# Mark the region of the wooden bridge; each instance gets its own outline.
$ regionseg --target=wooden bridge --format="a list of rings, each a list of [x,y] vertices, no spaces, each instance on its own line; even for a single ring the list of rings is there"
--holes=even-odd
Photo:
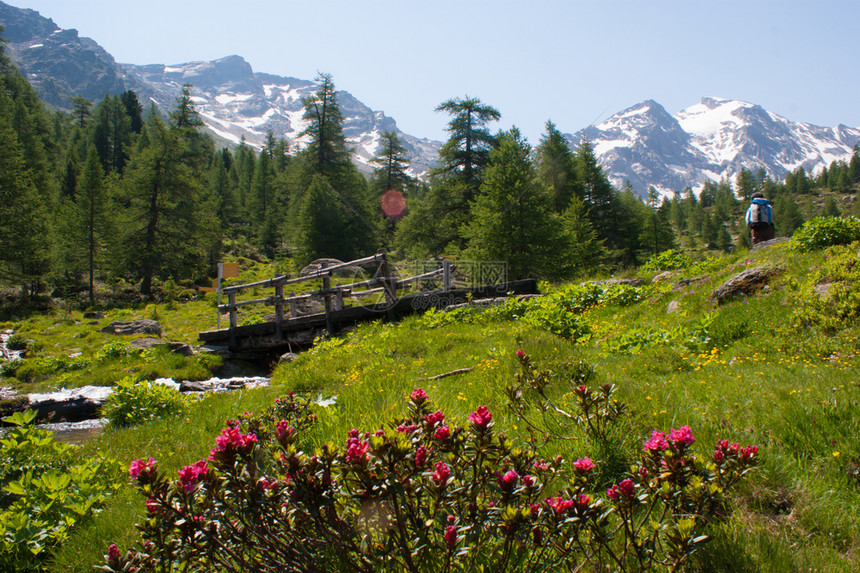
[[[277,277],[260,282],[224,287],[221,292],[227,296],[227,304],[219,304],[219,313],[229,315],[229,327],[199,333],[199,340],[207,345],[225,347],[236,356],[252,358],[311,347],[315,338],[326,333],[335,334],[343,328],[360,322],[381,319],[392,321],[411,313],[443,308],[472,300],[501,297],[511,294],[532,294],[537,292],[537,285],[533,279],[482,286],[458,286],[456,265],[448,261],[440,261],[437,268],[406,278],[399,278],[393,274],[385,251],[381,250],[375,255],[353,261],[328,265],[323,262],[318,270],[297,278]],[[239,312],[259,305],[274,306],[274,315],[263,322],[239,325]],[[371,278],[344,285],[331,285],[337,274],[369,274],[358,269],[375,268]],[[291,285],[319,280],[319,288],[311,292],[285,295],[285,290]],[[260,289],[271,289],[272,295],[248,300],[238,300],[243,292],[259,293]],[[301,311],[302,306],[322,300],[323,310]]]

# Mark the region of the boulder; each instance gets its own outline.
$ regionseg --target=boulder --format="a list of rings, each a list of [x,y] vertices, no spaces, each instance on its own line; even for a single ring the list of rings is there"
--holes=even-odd
[[[747,296],[766,287],[770,278],[778,274],[783,270],[778,267],[771,267],[761,266],[744,271],[730,279],[714,291],[709,300],[716,302],[718,305],[737,296]]]
[[[680,279],[674,286],[673,284],[672,291],[676,292],[682,290],[688,286],[692,285],[697,286],[701,285],[709,279],[709,276],[705,275],[698,276],[684,279]]]
[[[104,319],[105,317],[104,313],[100,311],[86,311],[83,315],[83,319],[97,320]]]
[[[752,251],[759,250],[773,246],[781,243],[788,242],[790,239],[786,237],[776,237],[776,238],[758,243],[752,246],[750,250]]]
[[[147,319],[140,319],[132,321],[114,321],[100,331],[102,332],[120,335],[130,335],[147,334],[160,336],[162,332],[162,327],[158,321]]]
[[[187,344],[179,342],[175,342],[153,338],[140,338],[131,341],[130,346],[136,349],[143,350],[159,346],[168,346],[171,352],[185,356],[191,356],[194,352],[193,348]]]
[[[677,300],[672,300],[669,304],[667,308],[667,314],[671,314],[675,312],[679,309],[681,303]]]
[[[674,273],[671,271],[665,271],[659,274],[658,274],[651,279],[651,284],[655,284],[666,280],[672,277]]]
[[[298,354],[291,352],[287,352],[279,357],[278,364],[290,363],[298,357]]]

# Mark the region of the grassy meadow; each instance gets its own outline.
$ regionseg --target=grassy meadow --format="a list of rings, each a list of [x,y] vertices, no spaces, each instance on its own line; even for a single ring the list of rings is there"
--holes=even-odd
[[[577,285],[541,285],[547,296],[537,302],[486,310],[469,309],[407,317],[397,324],[364,324],[340,338],[323,341],[291,363],[277,367],[271,388],[207,396],[180,415],[127,429],[108,429],[80,450],[81,457],[99,452],[123,462],[152,456],[170,473],[207,455],[226,419],[266,408],[275,397],[293,391],[322,399],[313,442],[343,444],[349,429],[374,430],[405,414],[407,397],[416,387],[424,388],[435,406],[460,423],[481,404],[489,406],[498,430],[523,443],[530,438],[523,423],[508,409],[505,387],[515,381],[519,367],[514,353],[522,348],[539,368],[554,373],[549,395],[560,409],[573,410],[575,397],[565,373],[581,362],[594,369],[589,386],[612,384],[627,409],[603,441],[594,440],[572,422],[540,421],[566,437],[548,443],[541,453],[571,460],[588,456],[598,465],[597,483],[611,485],[627,470],[624,460],[635,459],[651,432],[690,425],[700,454],[709,456],[718,439],[760,446],[760,464],[731,495],[724,520],[710,529],[710,538],[687,568],[693,571],[848,571],[860,568],[860,434],[858,361],[858,244],[803,254],[786,243],[763,250],[703,259],[652,283],[659,270],[630,273],[646,280],[644,286],[624,288],[611,295],[573,302]],[[60,384],[109,383],[111,378],[150,367],[159,374],[200,376],[215,364],[195,356],[180,364],[166,364],[167,357],[152,357],[148,367],[140,356],[120,356],[100,362],[95,358],[108,341],[96,330],[125,311],[112,311],[95,326],[68,312],[7,323],[34,340],[40,356],[65,360],[74,348],[90,363],[87,367],[54,372],[16,385],[42,388]],[[135,536],[134,523],[143,517],[144,500],[130,485],[122,488],[97,515],[79,526],[46,566],[49,571],[93,571],[111,541],[128,548]],[[204,300],[138,311],[142,318],[156,311],[168,339],[193,342],[196,331],[213,328],[213,303]],[[708,299],[715,289],[743,270],[763,265],[779,269],[764,290],[718,305]],[[695,279],[677,289],[680,279]],[[827,293],[814,288],[830,283]]]

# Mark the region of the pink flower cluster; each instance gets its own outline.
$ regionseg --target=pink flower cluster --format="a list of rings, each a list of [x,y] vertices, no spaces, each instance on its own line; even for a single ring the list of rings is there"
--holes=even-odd
[[[674,443],[676,447],[682,444],[685,446],[690,446],[696,441],[688,425],[685,425],[676,430],[672,428],[668,437],[668,440]]]
[[[574,501],[569,499],[565,499],[561,496],[558,496],[554,498],[547,498],[545,501],[549,507],[550,507],[554,510],[556,515],[561,515],[567,513],[574,505]]]
[[[276,427],[276,435],[278,439],[281,443],[285,443],[293,436],[294,430],[286,420],[282,420],[277,422]]]
[[[575,461],[573,465],[577,473],[582,475],[586,474],[592,470],[596,467],[590,458],[580,458]]]
[[[147,462],[144,462],[141,458],[132,462],[129,467],[129,476],[133,479],[138,479],[141,475],[145,476],[156,469],[156,462],[151,456]]]
[[[447,484],[449,479],[451,475],[450,470],[444,462],[440,461],[435,463],[435,471],[431,478],[439,487],[443,487]]]
[[[446,425],[447,426],[439,426],[434,433],[434,437],[440,441],[445,443],[449,439],[450,435],[450,427]]]
[[[419,405],[423,403],[428,400],[428,396],[425,390],[420,388],[416,388],[412,393],[410,397],[412,401]]]
[[[510,470],[503,475],[499,472],[496,472],[496,476],[501,490],[509,492],[514,489],[519,478],[519,474],[514,470]]]
[[[670,448],[670,442],[677,449],[683,449],[693,444],[695,440],[691,430],[687,424],[678,429],[671,428],[668,436],[663,432],[656,430],[653,431],[650,439],[644,442],[643,451],[648,451],[661,452]]]
[[[468,419],[471,422],[479,429],[486,429],[492,420],[492,415],[486,406],[479,406],[475,412],[469,414]]]
[[[415,455],[415,466],[419,469],[423,468],[426,464],[429,452],[425,446],[421,446],[417,448]]]
[[[179,470],[178,469],[179,483],[186,494],[193,492],[200,480],[205,478],[208,474],[208,466],[206,461],[201,460],[190,466],[186,466]]]
[[[242,434],[238,428],[238,423],[228,419],[228,427],[222,430],[221,434],[216,439],[216,445],[210,452],[209,460],[213,461],[217,459],[223,454],[229,455],[237,452],[245,454],[249,452],[258,441],[256,435],[252,433]]]
[[[351,464],[353,463],[366,462],[369,458],[367,452],[369,449],[370,443],[359,438],[359,432],[356,428],[349,431],[349,437],[346,444],[346,462]]]
[[[644,443],[643,451],[654,451],[661,452],[669,448],[666,438],[666,434],[655,429],[652,433],[651,438]]]
[[[441,411],[437,410],[436,412],[429,414],[425,417],[425,420],[429,429],[436,427],[437,425],[441,425],[444,420],[444,415]]]
[[[759,449],[758,446],[749,445],[741,449],[738,443],[729,443],[728,440],[719,440],[713,458],[715,462],[720,463],[724,460],[727,454],[734,456],[740,454],[741,460],[746,461],[750,460],[757,455]]]
[[[448,524],[445,529],[444,538],[446,544],[450,550],[453,550],[456,545],[457,537],[457,530],[455,524],[455,518],[452,514],[447,517]]]
[[[520,349],[519,348],[516,352],[516,354],[517,358],[521,361],[523,361],[526,357],[527,356],[524,350]]]
[[[607,489],[607,495],[611,500],[616,501],[622,498],[626,500],[633,498],[635,491],[635,484],[628,478],[627,478]]]

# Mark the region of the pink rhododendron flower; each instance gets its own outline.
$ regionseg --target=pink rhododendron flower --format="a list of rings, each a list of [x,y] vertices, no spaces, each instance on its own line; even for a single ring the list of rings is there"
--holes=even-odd
[[[521,360],[523,360],[526,356],[525,350],[519,349],[516,352],[516,356]]]
[[[117,561],[121,558],[120,552],[116,544],[111,543],[108,548],[108,559],[112,561]]]
[[[666,434],[655,429],[652,433],[651,438],[644,443],[643,451],[662,451],[668,449],[668,444],[666,440]]]
[[[580,458],[575,461],[573,465],[577,472],[583,474],[587,473],[592,470],[596,467],[590,458]]]
[[[722,450],[718,449],[714,451],[713,458],[715,462],[720,463],[724,460],[724,453]]]
[[[151,456],[146,463],[141,458],[132,462],[129,467],[129,474],[132,479],[136,479],[143,473],[147,473],[155,468],[155,461]]]
[[[419,388],[413,391],[411,395],[412,401],[419,404],[424,402],[428,400],[428,395],[423,389]]]
[[[536,482],[533,476],[526,474],[523,478],[523,482],[526,487],[530,488],[534,486]]]
[[[503,490],[508,491],[512,490],[515,486],[519,476],[517,472],[513,470],[510,470],[503,475],[496,471],[496,476],[499,483],[500,488]]]
[[[276,428],[276,433],[278,440],[282,442],[293,435],[294,431],[287,420],[277,421]]]
[[[446,543],[448,547],[452,550],[455,548],[457,539],[457,533],[456,526],[452,525],[448,525],[445,530],[444,537]]]
[[[749,445],[741,450],[741,456],[742,460],[749,460],[758,453],[758,446],[751,446]]]
[[[469,414],[468,419],[471,422],[480,429],[486,429],[492,419],[492,415],[486,406],[479,406],[475,412]]]
[[[668,440],[676,444],[682,444],[685,446],[690,446],[696,441],[688,425],[685,425],[676,430],[672,428],[669,435]]]
[[[349,464],[366,461],[368,458],[367,452],[369,448],[369,442],[352,437],[348,439],[346,447],[346,460]]]
[[[444,415],[441,411],[437,410],[437,411],[426,416],[425,420],[429,427],[432,428],[440,424],[444,421]]]
[[[626,499],[632,498],[635,492],[635,484],[628,478],[607,489],[607,496],[614,501],[618,501],[622,497]]]
[[[450,427],[446,425],[447,426],[442,426],[437,429],[434,434],[435,438],[443,442],[447,441],[450,436]]]
[[[447,483],[450,477],[450,471],[447,465],[444,462],[440,461],[435,463],[435,471],[432,478],[435,483],[441,487],[444,487]]]
[[[537,461],[533,463],[533,467],[538,470],[541,471],[547,471],[549,468],[549,464],[545,462],[546,461],[542,459],[539,461]]]
[[[561,515],[569,511],[574,504],[573,500],[564,499],[560,496],[553,498],[547,498],[545,501],[549,507],[553,508],[556,514],[557,515]]]
[[[574,505],[577,511],[581,512],[588,508],[591,502],[591,497],[585,494],[581,494],[576,497]]]
[[[428,451],[425,446],[421,446],[416,450],[415,459],[415,464],[416,468],[423,468],[426,464],[427,459],[428,455]]]
[[[190,466],[186,466],[179,470],[178,469],[179,481],[185,493],[192,493],[201,479],[205,478],[208,473],[208,466],[205,460],[201,460]]]

